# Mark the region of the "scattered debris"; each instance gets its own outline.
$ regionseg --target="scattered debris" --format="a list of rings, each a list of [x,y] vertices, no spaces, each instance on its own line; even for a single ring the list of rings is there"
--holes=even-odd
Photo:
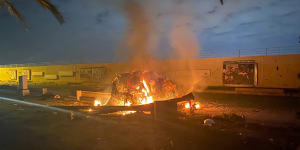
[[[54,96],[54,99],[61,99],[61,96],[57,94]]]
[[[41,95],[41,100],[45,100],[54,98],[55,95],[54,95],[50,93],[46,93],[48,94]]]
[[[74,113],[72,111],[70,114],[70,119],[73,120],[74,118]]]
[[[207,126],[211,126],[215,124],[215,121],[211,119],[205,119],[204,121],[204,125]]]
[[[42,95],[46,95],[48,92],[47,88],[42,88]]]
[[[238,115],[234,113],[228,114],[224,113],[223,115],[218,116],[214,116],[213,119],[218,120],[229,122],[238,124],[242,124],[241,125],[245,123],[246,119],[244,115]]]
[[[174,143],[171,137],[169,137],[169,141],[168,145],[169,149],[172,149],[174,147]]]
[[[53,112],[54,115],[57,115],[57,112]]]
[[[235,122],[244,122],[245,121],[245,117],[246,116],[242,115],[241,116],[234,113],[230,113],[232,114],[224,114],[224,118],[230,121]]]

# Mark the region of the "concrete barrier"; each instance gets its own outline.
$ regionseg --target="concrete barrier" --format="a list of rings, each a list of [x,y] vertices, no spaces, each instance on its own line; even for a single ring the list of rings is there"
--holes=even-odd
[[[111,95],[111,93],[97,92],[87,91],[77,90],[76,93],[77,100],[79,101],[81,97],[88,97],[98,99],[96,98],[109,99]]]

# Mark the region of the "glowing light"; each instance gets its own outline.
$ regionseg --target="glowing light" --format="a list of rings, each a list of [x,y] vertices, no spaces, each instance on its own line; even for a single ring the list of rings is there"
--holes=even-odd
[[[138,105],[142,105],[149,104],[154,102],[153,98],[150,93],[150,89],[147,84],[145,80],[143,80],[139,82],[143,84],[144,85],[140,85],[136,87],[138,97]],[[123,103],[123,100],[120,104],[120,105],[129,106],[133,105],[132,101],[131,101],[128,100]],[[135,104],[137,103],[135,103],[133,103]]]
[[[149,104],[149,103],[153,103],[153,100],[152,96],[148,96],[150,97],[147,97],[146,103]]]
[[[150,92],[149,88],[145,80],[142,81],[142,82],[145,88],[146,89],[142,89],[142,91],[144,94],[145,98],[140,99],[142,105],[147,104],[153,103],[153,97],[148,95],[151,95],[149,94]]]
[[[94,106],[102,106],[101,101],[99,100],[95,100],[94,102]]]
[[[136,111],[123,111],[122,114],[123,116],[131,114],[136,113]]]
[[[143,111],[144,114],[149,115],[151,114],[151,111]]]
[[[125,106],[131,106],[133,104],[129,101],[128,100],[126,104],[125,102]]]
[[[87,110],[90,112],[94,111],[90,108]]]
[[[190,108],[190,104],[189,103],[185,103],[185,108],[188,108],[186,109]]]
[[[198,103],[196,103],[195,106],[196,109],[200,109],[200,104]]]
[[[143,80],[143,84],[147,91],[147,93],[149,93],[149,89],[147,85],[145,80]]]

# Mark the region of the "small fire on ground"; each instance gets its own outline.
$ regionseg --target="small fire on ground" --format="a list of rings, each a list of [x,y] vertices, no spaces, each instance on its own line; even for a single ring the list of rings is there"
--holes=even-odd
[[[177,108],[178,108],[177,110],[182,113],[187,114],[191,114],[191,113],[199,111],[201,108],[200,102],[199,101],[191,100],[189,101],[182,101],[177,103]]]
[[[94,100],[94,105],[95,107],[100,106],[102,106],[101,101],[99,100]]]

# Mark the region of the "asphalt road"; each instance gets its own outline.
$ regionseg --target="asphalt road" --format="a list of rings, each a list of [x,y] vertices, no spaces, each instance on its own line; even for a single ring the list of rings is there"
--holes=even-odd
[[[299,128],[292,127],[276,128],[252,124],[238,124],[225,120],[216,120],[216,125],[212,127],[202,126],[203,118],[185,119],[176,122],[162,121],[154,121],[148,116],[141,114],[135,114],[124,116],[113,116],[109,115],[105,116],[94,115],[87,112],[81,113],[65,111],[55,110],[45,107],[41,107],[0,100],[0,150],[26,149],[35,150],[35,149],[52,150],[58,149],[65,150],[79,150],[86,149],[90,150],[99,149],[138,149],[160,150],[177,149],[250,149],[270,149],[274,150],[279,149],[296,149],[300,144]]]

